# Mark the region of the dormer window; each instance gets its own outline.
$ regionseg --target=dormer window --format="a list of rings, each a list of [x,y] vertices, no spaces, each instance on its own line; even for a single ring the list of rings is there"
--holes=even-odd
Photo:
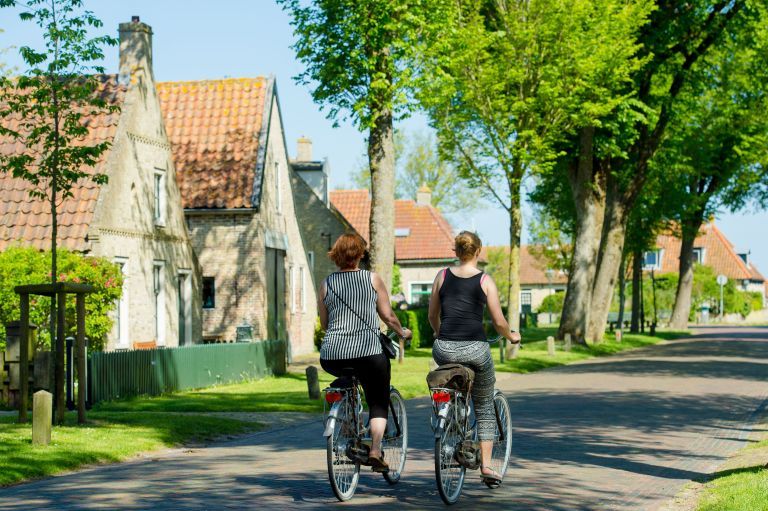
[[[410,234],[410,228],[395,228],[395,237],[408,237]]]
[[[166,218],[166,171],[157,168],[154,173],[153,188],[153,208],[154,222],[156,226],[164,226]]]

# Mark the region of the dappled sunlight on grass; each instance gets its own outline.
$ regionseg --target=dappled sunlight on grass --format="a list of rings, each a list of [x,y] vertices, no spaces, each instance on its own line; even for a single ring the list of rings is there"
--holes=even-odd
[[[43,477],[70,470],[89,464],[117,462],[132,457],[139,453],[177,445],[192,441],[207,441],[222,435],[238,434],[257,429],[260,425],[225,418],[149,413],[107,413],[91,412],[88,417],[88,423],[81,426],[76,424],[76,415],[68,414],[65,426],[53,428],[51,444],[47,447],[33,447],[31,443],[31,424],[15,424],[12,417],[0,417],[0,487],[21,481]]]

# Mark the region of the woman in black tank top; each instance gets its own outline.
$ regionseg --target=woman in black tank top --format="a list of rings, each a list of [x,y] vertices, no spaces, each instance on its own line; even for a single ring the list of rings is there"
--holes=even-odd
[[[492,279],[477,267],[482,243],[475,233],[463,231],[455,239],[455,251],[460,264],[440,271],[434,280],[429,309],[429,321],[434,331],[439,333],[433,347],[433,357],[438,364],[460,363],[471,367],[475,372],[472,394],[483,460],[491,459],[492,445],[496,427],[493,400],[495,373],[493,361],[483,326],[483,312],[487,305],[496,332],[514,343],[520,343],[520,334],[512,332],[502,312],[497,289]],[[481,465],[481,477],[485,479],[498,479],[499,475],[488,466]]]

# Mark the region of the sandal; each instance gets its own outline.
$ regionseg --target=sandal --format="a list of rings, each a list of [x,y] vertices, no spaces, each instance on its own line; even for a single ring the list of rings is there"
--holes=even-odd
[[[389,472],[389,467],[385,460],[384,462],[383,456],[379,457],[369,456],[368,461],[372,468],[374,472],[382,473]]]
[[[489,466],[481,466],[480,472],[480,476],[483,481],[494,484],[501,484],[502,480],[498,473]],[[492,474],[483,474],[482,471],[483,468],[490,469],[492,472]]]

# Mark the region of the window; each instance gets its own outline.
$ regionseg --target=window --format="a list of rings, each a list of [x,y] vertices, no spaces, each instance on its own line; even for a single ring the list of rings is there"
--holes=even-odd
[[[215,281],[214,277],[203,277],[202,281],[203,285],[202,295],[202,305],[203,309],[215,309]]]
[[[692,259],[694,263],[703,264],[704,262],[704,257],[705,253],[704,248],[696,247],[694,249],[693,247]]]
[[[187,269],[180,269],[178,272],[178,287],[177,291],[178,305],[178,346],[190,345],[192,342],[192,307],[191,298],[192,294],[191,275],[191,271]]]
[[[276,205],[276,209],[278,213],[282,213],[282,194],[281,175],[279,162],[275,162],[274,166],[275,172],[275,189],[276,199],[275,197]]]
[[[296,268],[292,264],[289,268],[290,288],[290,298],[291,312],[295,314],[297,307],[297,299],[296,276]]]
[[[123,257],[119,257],[114,260],[120,269],[123,279],[121,294],[120,298],[116,301],[115,320],[115,337],[117,341],[117,345],[122,348],[127,348],[129,344],[128,290],[128,259]]]
[[[530,314],[532,311],[532,292],[529,290],[522,290],[520,296],[520,311],[526,314]]]
[[[153,265],[153,286],[155,305],[155,339],[158,346],[165,346],[165,309],[164,262],[160,261],[155,261]]]
[[[644,269],[648,270],[653,269],[661,269],[661,250],[657,250],[649,251],[645,252],[644,257],[644,261],[643,265]]]
[[[301,311],[306,313],[306,293],[304,273],[304,267],[300,265],[299,272],[298,276],[300,289],[300,297]]]
[[[410,234],[410,228],[395,228],[395,237],[408,237]]]
[[[423,305],[427,304],[431,295],[432,287],[432,282],[414,282],[410,284],[410,303],[416,305]]]
[[[161,226],[165,226],[166,194],[166,173],[161,170],[155,170],[154,177],[154,183],[153,187],[154,199],[153,207],[154,213],[154,219],[155,225]]]
[[[315,255],[313,251],[308,251],[307,256],[310,271],[313,271],[315,266]]]

